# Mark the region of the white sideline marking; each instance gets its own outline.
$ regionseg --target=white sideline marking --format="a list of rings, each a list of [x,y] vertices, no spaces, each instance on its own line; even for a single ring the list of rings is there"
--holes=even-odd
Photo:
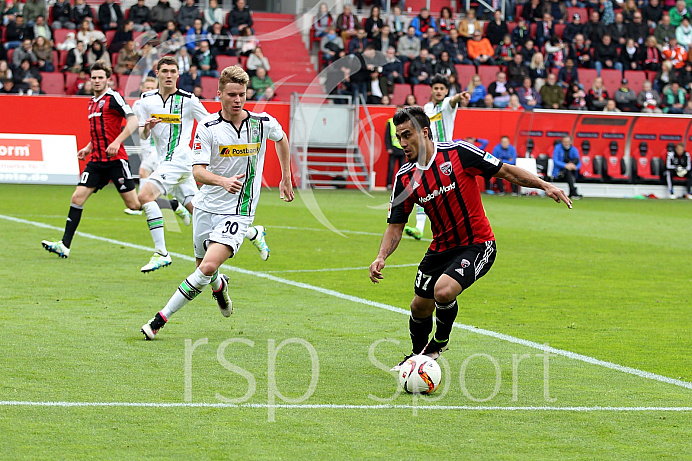
[[[264,271],[263,273],[267,274],[278,273],[302,273],[321,272],[342,271],[365,270],[369,269],[368,265],[363,267],[356,267],[334,268],[311,269],[299,270],[284,270]],[[385,267],[390,268],[412,267],[420,265],[418,263],[407,263],[409,264],[388,265]]]
[[[580,406],[481,406],[459,405],[393,405],[385,404],[365,405],[343,404],[264,404],[252,403],[240,404],[218,403],[193,403],[187,402],[181,403],[127,402],[76,402],[54,401],[42,402],[20,401],[0,401],[0,406],[26,406],[49,407],[124,407],[185,408],[239,408],[262,409],[272,408],[285,409],[313,409],[380,410],[384,409],[401,410],[474,411],[542,411],[565,412],[597,412],[601,411],[612,412],[687,412],[692,411],[692,407],[644,407]]]
[[[629,374],[643,378],[670,384],[692,390],[692,383],[598,359],[580,354],[547,346],[542,344],[508,335],[455,322],[454,327],[474,333],[486,336],[561,356]],[[378,308],[405,315],[410,315],[409,311],[393,306],[342,293],[336,291],[282,278],[266,273],[252,271],[224,264],[222,267],[228,270],[246,275],[268,279],[280,283],[297,287],[342,299],[356,303]],[[149,252],[153,251],[152,248],[80,232],[76,232],[79,236],[95,240]],[[4,215],[0,215],[0,219],[63,232],[62,228],[47,224]],[[187,255],[169,252],[174,257],[194,262],[194,258]]]

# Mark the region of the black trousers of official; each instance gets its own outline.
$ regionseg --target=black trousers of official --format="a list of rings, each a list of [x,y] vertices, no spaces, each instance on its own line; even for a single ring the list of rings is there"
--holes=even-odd
[[[387,186],[392,186],[394,173],[403,165],[406,161],[405,155],[402,149],[392,147],[393,153],[389,155],[388,171],[387,176]]]

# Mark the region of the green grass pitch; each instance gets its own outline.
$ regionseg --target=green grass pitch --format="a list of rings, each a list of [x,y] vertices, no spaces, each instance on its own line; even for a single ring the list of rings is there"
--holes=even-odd
[[[150,257],[151,240],[143,216],[129,216],[112,186],[89,199],[69,259],[63,260],[42,250],[41,239],[60,239],[73,187],[1,185],[0,211],[2,300],[0,311],[0,459],[414,459],[692,459],[692,202],[584,199],[571,211],[542,197],[483,197],[498,243],[498,257],[491,271],[459,298],[460,312],[448,351],[443,356],[443,382],[437,393],[426,398],[397,393],[396,376],[377,367],[397,363],[409,348],[407,315],[416,268],[428,245],[406,237],[388,262],[383,283],[372,285],[366,268],[375,258],[386,223],[387,194],[321,190],[285,205],[275,190],[264,190],[255,223],[267,226],[271,258],[264,263],[248,241],[227,265],[235,311],[229,320],[221,316],[208,290],[175,315],[154,341],[145,342],[138,329],[156,313],[193,268],[191,228],[167,229],[167,244],[175,259],[170,267],[145,275],[138,270]],[[314,200],[342,236],[326,229],[304,205]],[[546,360],[541,344],[554,348]]]

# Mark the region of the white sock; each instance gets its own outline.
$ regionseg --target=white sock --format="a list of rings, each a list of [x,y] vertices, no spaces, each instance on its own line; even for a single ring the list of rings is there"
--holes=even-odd
[[[143,205],[142,208],[146,215],[149,228],[154,244],[156,251],[164,256],[168,254],[165,243],[163,215],[159,206],[155,201],[151,201]]]
[[[258,231],[254,226],[250,226],[247,231],[245,237],[246,238],[252,241],[253,240],[257,237],[258,233]]]
[[[176,291],[162,310],[161,313],[166,319],[170,319],[170,316],[179,310],[203,291],[206,286],[210,283],[212,276],[206,276],[198,269],[189,276],[181,283]]]
[[[214,292],[218,292],[221,288],[223,285],[222,280],[218,271],[218,270],[212,275],[210,283],[211,287]]]
[[[416,216],[416,226],[423,234],[424,230],[426,221],[426,216],[422,207],[418,207],[417,209]]]

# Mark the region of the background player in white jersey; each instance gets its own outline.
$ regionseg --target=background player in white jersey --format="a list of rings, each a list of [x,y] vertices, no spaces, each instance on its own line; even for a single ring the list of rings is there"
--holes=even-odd
[[[457,107],[467,107],[471,95],[467,92],[460,92],[451,97],[447,96],[449,92],[449,81],[444,75],[438,74],[431,79],[431,101],[425,104],[424,109],[426,115],[430,118],[430,122],[433,139],[436,142],[449,142],[453,141],[453,136]],[[405,233],[417,239],[421,239],[423,235],[426,220],[426,216],[422,207],[418,206],[416,213],[416,227],[405,226]]]
[[[230,66],[222,72],[219,82],[218,96],[221,100],[222,110],[205,118],[198,125],[193,147],[193,167],[195,179],[203,185],[194,200],[195,209],[193,216],[194,249],[197,260],[197,269],[183,281],[163,309],[141,329],[147,339],[152,340],[173,314],[202,292],[206,286],[210,284],[222,314],[227,317],[232,313],[232,302],[228,294],[228,277],[219,274],[218,269],[222,263],[236,254],[247,230],[252,224],[259,199],[267,140],[275,141],[282,174],[282,179],[279,185],[280,197],[288,203],[294,199],[291,178],[289,142],[278,121],[266,113],[254,114],[244,109],[248,76],[240,66]]]

